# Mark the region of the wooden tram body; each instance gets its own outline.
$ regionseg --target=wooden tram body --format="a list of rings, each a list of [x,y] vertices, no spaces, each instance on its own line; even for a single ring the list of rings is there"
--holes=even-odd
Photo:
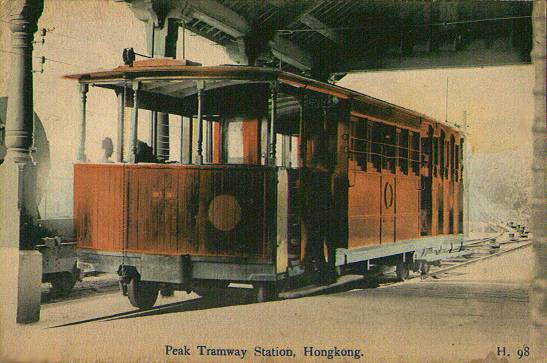
[[[209,288],[226,287],[229,282],[251,283],[256,286],[259,300],[274,293],[281,282],[305,274],[310,232],[304,217],[313,207],[302,202],[311,185],[304,176],[319,152],[327,165],[332,200],[329,207],[331,250],[321,251],[339,273],[348,268],[368,269],[371,264],[383,263],[409,267],[429,251],[454,248],[461,244],[463,228],[462,132],[417,113],[344,88],[273,69],[239,66],[200,67],[173,60],[148,60],[106,71],[67,76],[79,80],[85,112],[85,93],[89,84],[115,90],[119,101],[119,131],[123,133],[124,109],[131,108],[130,143],[126,160],[120,155],[117,163],[78,162],[74,166],[74,217],[80,259],[95,266],[98,271],[119,272],[124,289],[134,306],[147,307],[153,304],[160,288],[204,291]],[[140,109],[182,116],[174,122],[186,123],[187,136],[181,138],[179,161],[175,163],[139,163],[136,145]],[[85,115],[83,111],[81,132],[85,136]]]

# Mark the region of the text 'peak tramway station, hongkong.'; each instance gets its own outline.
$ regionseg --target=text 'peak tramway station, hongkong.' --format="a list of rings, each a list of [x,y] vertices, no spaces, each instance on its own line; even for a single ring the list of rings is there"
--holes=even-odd
[[[404,354],[399,347],[390,352],[380,341],[363,346],[358,337],[374,342],[383,334],[372,327],[387,321],[384,332],[423,332],[426,343],[439,326],[454,327],[428,354],[409,340],[409,361],[538,358],[545,354],[544,334],[546,326],[544,165],[545,109],[545,3],[541,1],[471,1],[267,0],[127,0],[76,2],[57,0],[2,0],[0,38],[0,265],[2,330],[0,356],[34,360],[164,360],[177,352],[197,361],[235,353],[246,359],[290,358],[331,359],[331,354],[390,361]],[[108,325],[105,336],[149,329],[155,337],[131,352],[109,351],[117,340],[103,342],[107,348],[93,359],[83,341]],[[240,319],[256,340],[242,339],[238,349],[214,348],[210,331]],[[309,332],[326,330],[319,315],[328,320],[337,344],[312,347],[312,335],[280,333],[279,344],[272,335],[283,321]],[[187,325],[196,318],[204,322],[191,337],[176,343],[163,328]],[[28,349],[24,341],[47,341],[62,345],[61,351]],[[62,346],[75,327],[83,333],[73,352]],[[468,352],[455,352],[448,342],[457,339],[470,343]],[[490,335],[462,321],[477,315]],[[271,325],[269,333],[259,329],[255,319],[262,314]],[[486,311],[502,310],[508,315],[498,321]],[[455,300],[466,301],[464,311],[454,305]],[[499,327],[515,331],[510,340]],[[223,341],[236,344],[237,333]],[[217,310],[231,317],[218,320]]]

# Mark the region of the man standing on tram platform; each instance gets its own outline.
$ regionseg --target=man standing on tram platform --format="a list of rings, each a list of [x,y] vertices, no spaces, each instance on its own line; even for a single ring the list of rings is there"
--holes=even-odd
[[[304,262],[306,271],[315,283],[327,284],[335,281],[336,277],[334,264],[335,252],[335,222],[333,218],[332,169],[330,165],[326,138],[323,131],[312,136],[311,140],[314,146],[310,160],[304,169],[302,185],[303,209],[303,218],[305,245],[305,255]],[[325,245],[327,250],[328,263],[325,259]]]

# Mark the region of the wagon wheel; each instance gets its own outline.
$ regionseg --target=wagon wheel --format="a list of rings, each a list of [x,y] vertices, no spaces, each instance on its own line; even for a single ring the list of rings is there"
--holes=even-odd
[[[404,281],[408,279],[409,275],[409,269],[407,264],[402,261],[399,261],[396,266],[396,270],[397,280],[400,281]]]
[[[159,289],[157,284],[153,282],[144,281],[140,281],[139,277],[133,277],[130,281],[127,287],[127,291],[129,300],[132,305],[140,309],[148,309],[152,307],[155,303],[157,298]]]
[[[270,301],[276,300],[278,297],[277,288],[275,282],[261,282],[253,285],[255,294],[256,302],[260,303]]]
[[[76,282],[76,277],[72,273],[68,272],[61,272],[63,273],[58,273],[51,277],[51,281],[52,289],[53,293],[57,295],[64,296],[68,295],[74,286]]]

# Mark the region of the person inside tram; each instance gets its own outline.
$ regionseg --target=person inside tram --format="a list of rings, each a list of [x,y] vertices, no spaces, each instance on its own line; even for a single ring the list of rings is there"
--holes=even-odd
[[[154,154],[152,148],[146,143],[141,140],[137,140],[136,162],[139,163],[159,163],[159,161]]]
[[[103,155],[100,161],[100,162],[105,163],[111,163],[114,162],[110,159],[113,153],[113,143],[111,138],[107,137],[102,140],[102,145]]]
[[[336,278],[334,267],[334,255],[335,231],[333,207],[333,197],[331,189],[332,171],[329,158],[326,138],[319,134],[312,136],[313,149],[311,158],[303,174],[303,200],[304,208],[303,219],[306,237],[305,260],[305,269],[317,283],[326,284],[333,282]],[[327,248],[328,262],[326,262],[324,248],[325,244]]]

